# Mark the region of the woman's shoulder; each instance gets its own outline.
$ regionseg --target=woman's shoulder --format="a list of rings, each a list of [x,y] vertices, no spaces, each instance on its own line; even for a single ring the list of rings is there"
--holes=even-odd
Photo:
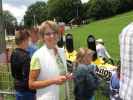
[[[45,50],[45,46],[42,46],[42,47],[35,51],[34,55],[39,55],[45,51],[44,48]]]

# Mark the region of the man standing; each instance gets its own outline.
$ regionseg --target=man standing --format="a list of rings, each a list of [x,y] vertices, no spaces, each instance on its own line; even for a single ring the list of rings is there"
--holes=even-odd
[[[33,54],[37,49],[38,49],[37,44],[39,38],[38,33],[38,29],[36,28],[31,28],[29,32],[30,34],[29,43],[29,47],[28,45],[27,51],[29,52],[30,56],[31,58]]]
[[[133,100],[133,22],[130,24],[122,30],[122,31],[119,38],[120,38],[120,51],[121,67],[121,75],[120,90],[120,97],[124,100]]]
[[[16,47],[13,51],[11,57],[11,72],[14,79],[14,84],[16,92],[16,100],[36,100],[36,94],[35,96],[36,91],[34,90],[29,89],[28,85],[29,75],[30,67],[30,63],[31,59],[28,52],[26,50],[28,46],[29,38],[29,34],[27,30],[23,29],[20,29],[15,32],[15,39]]]

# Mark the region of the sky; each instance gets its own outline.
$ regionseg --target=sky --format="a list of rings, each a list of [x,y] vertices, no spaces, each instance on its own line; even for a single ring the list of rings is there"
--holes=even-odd
[[[3,10],[9,10],[13,16],[17,18],[18,23],[21,21],[25,13],[25,11],[26,11],[28,6],[38,1],[43,1],[47,2],[47,0],[2,0],[3,4]],[[81,0],[83,3],[89,1],[87,0]]]

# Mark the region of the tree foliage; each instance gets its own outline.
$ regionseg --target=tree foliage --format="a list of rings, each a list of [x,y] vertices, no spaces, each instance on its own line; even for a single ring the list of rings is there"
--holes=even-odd
[[[41,1],[37,2],[36,3],[31,5],[32,6],[29,6],[27,11],[26,12],[24,16],[24,22],[25,26],[31,27],[31,26],[39,24],[43,21],[47,19],[47,14],[48,14],[47,10],[47,6],[45,2]]]
[[[101,19],[107,17],[109,17],[116,14],[116,13],[119,8],[120,4],[120,0],[91,0],[88,2],[89,8],[87,11],[88,15],[86,16],[97,19]]]
[[[8,11],[3,11],[4,27],[6,30],[7,34],[13,34],[15,29],[16,24],[17,26],[17,21],[15,17]]]
[[[82,14],[81,13],[82,5],[81,0],[49,0],[48,3],[48,14],[50,18],[55,18],[60,21],[68,22],[75,17],[79,16],[78,17]]]
[[[120,0],[120,5],[118,13],[122,13],[130,10],[133,9],[133,0]]]
[[[32,26],[38,24],[40,24],[42,21],[50,19],[51,20],[56,19],[57,22],[62,21],[67,23],[74,19],[80,19],[84,20],[88,19],[93,20],[102,19],[108,17],[110,17],[119,13],[122,13],[130,10],[133,9],[133,0],[90,0],[86,3],[82,4],[81,0],[48,0],[48,2],[47,3],[43,2],[37,2],[28,7],[28,9],[25,14],[24,18],[24,22],[26,26]]]
[[[130,10],[133,9],[133,0],[89,0],[87,4],[87,8],[88,6],[86,13],[87,18],[100,19],[107,17],[109,17],[119,13],[122,13]]]

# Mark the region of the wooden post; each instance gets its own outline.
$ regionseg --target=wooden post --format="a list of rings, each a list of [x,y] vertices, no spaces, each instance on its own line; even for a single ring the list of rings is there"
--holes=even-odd
[[[0,0],[0,53],[4,52],[6,48],[6,43],[4,31],[3,19],[3,15],[2,4],[2,0]]]

